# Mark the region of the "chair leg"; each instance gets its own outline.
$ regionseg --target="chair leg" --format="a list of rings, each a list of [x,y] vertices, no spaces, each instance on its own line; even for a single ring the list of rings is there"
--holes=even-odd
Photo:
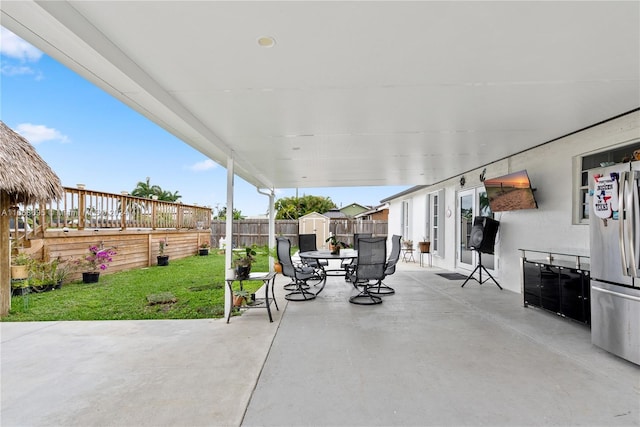
[[[314,269],[314,275],[312,278],[308,279],[305,280],[306,289],[308,289],[312,284],[312,286],[316,286],[323,283],[326,279],[326,274],[323,268],[319,267]]]
[[[288,291],[293,291],[298,289],[299,287],[299,285],[292,279],[293,280],[289,283],[283,286],[283,290],[284,289]],[[307,284],[302,284],[304,285],[301,285],[305,290],[310,288],[311,287]]]
[[[354,304],[361,305],[373,305],[382,303],[382,298],[379,296],[373,295],[369,292],[369,288],[366,284],[359,293],[349,298],[349,302]]]
[[[312,300],[316,298],[316,294],[312,293],[313,292],[308,291],[309,287],[304,281],[296,281],[297,289],[285,295],[285,299],[292,301],[307,301]]]
[[[376,283],[372,285],[368,285],[368,292],[373,295],[380,296],[384,296],[391,295],[395,293],[395,290],[387,285],[385,285],[381,280]]]

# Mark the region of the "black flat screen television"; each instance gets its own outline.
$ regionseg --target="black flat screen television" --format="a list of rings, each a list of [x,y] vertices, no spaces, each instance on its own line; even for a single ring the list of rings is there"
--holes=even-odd
[[[490,208],[492,212],[499,212],[526,209],[537,209],[537,205],[526,169],[517,172],[491,179],[485,179],[484,184],[488,199]]]

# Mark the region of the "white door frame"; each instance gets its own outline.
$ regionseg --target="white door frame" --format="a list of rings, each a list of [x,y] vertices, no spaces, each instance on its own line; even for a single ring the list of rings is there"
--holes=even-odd
[[[475,212],[476,200],[476,193],[475,189],[470,189],[457,192],[456,211],[456,268],[471,271],[476,267],[476,257],[472,250],[468,248],[468,240],[470,233]],[[463,212],[464,214],[464,222],[463,219]]]
[[[477,187],[466,190],[462,190],[457,193],[456,232],[456,268],[471,272],[478,264],[478,252],[468,249],[468,237],[471,231],[473,224],[473,219],[477,216],[492,216],[487,207],[480,207],[481,193],[485,192],[484,187]],[[496,259],[496,255],[484,253],[482,259],[483,266],[493,274]],[[463,223],[462,218],[462,208],[466,210],[470,208],[470,213],[466,212],[466,217],[468,220]],[[468,219],[470,214],[470,220]]]

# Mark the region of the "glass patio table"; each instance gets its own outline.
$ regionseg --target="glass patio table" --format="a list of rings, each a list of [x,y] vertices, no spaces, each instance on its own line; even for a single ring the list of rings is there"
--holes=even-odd
[[[342,249],[336,254],[331,253],[329,250],[321,250],[302,252],[299,253],[300,258],[307,258],[319,260],[340,260],[342,266],[342,261],[349,259],[356,259],[358,255],[357,251],[352,249]],[[343,276],[347,274],[345,268],[333,269],[325,269],[321,264],[319,269],[321,269],[324,276]],[[322,287],[316,292],[316,296],[323,290],[326,283],[326,277],[322,282]]]

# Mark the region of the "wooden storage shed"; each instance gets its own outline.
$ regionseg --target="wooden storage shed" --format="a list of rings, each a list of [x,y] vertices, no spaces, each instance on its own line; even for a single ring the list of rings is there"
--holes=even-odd
[[[326,248],[326,244],[325,240],[328,238],[329,234],[330,218],[324,215],[315,212],[299,217],[299,234],[316,234],[316,244],[318,249]]]

